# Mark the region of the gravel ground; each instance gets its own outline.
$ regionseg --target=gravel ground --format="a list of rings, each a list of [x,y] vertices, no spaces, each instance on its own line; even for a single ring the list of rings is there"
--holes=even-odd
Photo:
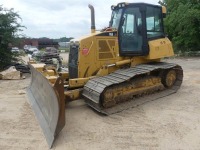
[[[64,149],[75,150],[83,149],[92,150],[101,150],[112,149],[121,150],[146,149],[150,150],[161,149],[166,150],[173,149],[198,150],[200,147],[200,78],[200,58],[179,58],[177,59],[170,59],[166,61],[180,64],[183,68],[184,72],[184,78],[183,83],[180,89],[177,93],[164,98],[149,102],[134,108],[109,116],[103,116],[98,114],[85,104],[83,100],[74,101],[66,107],[66,125],[56,140],[52,149],[60,150]],[[39,149],[44,150],[49,148],[46,142],[32,110],[29,105],[26,97],[25,90],[30,81],[30,75],[26,75],[27,78],[23,80],[0,80],[0,149],[20,149]],[[66,60],[68,54],[62,54]]]

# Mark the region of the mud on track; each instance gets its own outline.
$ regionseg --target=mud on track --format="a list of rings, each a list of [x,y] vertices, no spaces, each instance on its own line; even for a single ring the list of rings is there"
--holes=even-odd
[[[98,114],[85,104],[84,101],[80,100],[70,103],[66,108],[66,125],[59,136],[54,145],[53,149],[59,150],[66,149],[74,150],[75,149],[80,150],[84,149],[99,150],[114,149],[118,150],[141,149],[154,149],[199,149],[200,145],[200,63],[200,58],[180,58],[178,59],[170,59],[165,61],[179,64],[183,67],[184,73],[184,78],[182,86],[177,93],[167,97],[146,103],[135,108],[131,109],[109,116],[103,116]],[[49,149],[41,130],[24,94],[20,94],[28,85],[30,81],[30,77],[28,77],[24,80],[0,81],[0,149],[42,149],[40,150]]]

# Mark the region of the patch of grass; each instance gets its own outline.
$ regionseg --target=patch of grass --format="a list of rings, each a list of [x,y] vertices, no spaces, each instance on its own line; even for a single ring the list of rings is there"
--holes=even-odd
[[[20,49],[19,54],[21,56],[25,56],[26,54],[24,50]]]
[[[60,47],[57,49],[61,52],[69,52],[70,48],[64,48]]]
[[[180,51],[176,53],[176,56],[186,56],[186,57],[190,56],[195,57],[199,57],[200,55],[200,51],[196,51],[182,52]]]
[[[45,51],[45,48],[41,48],[40,51]]]

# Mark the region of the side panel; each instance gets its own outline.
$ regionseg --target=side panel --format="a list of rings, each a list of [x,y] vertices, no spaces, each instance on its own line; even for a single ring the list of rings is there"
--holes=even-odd
[[[173,56],[174,54],[172,45],[171,41],[167,38],[160,38],[162,39],[153,40],[148,42],[149,44],[149,55],[145,58],[148,59],[157,59],[167,57]]]
[[[68,65],[69,69],[69,77],[70,79],[77,78],[78,78],[78,56],[79,46],[77,45],[72,45],[70,46],[69,61],[69,67]]]
[[[118,61],[123,59],[123,58],[119,56],[119,50],[117,36],[100,36],[96,35],[94,36],[88,37],[84,39],[80,40],[79,58],[78,61],[78,78],[85,78],[96,75],[96,74],[102,66],[106,65],[113,64]]]
[[[88,36],[90,37],[86,37],[80,40],[80,47],[78,57],[78,78],[83,78],[91,76],[98,68],[98,65],[96,61],[95,60],[96,52],[97,50],[95,36]]]

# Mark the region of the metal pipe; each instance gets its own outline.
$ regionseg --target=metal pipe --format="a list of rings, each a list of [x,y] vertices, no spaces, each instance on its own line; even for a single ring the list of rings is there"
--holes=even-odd
[[[90,4],[87,6],[90,8],[91,12],[91,33],[95,33],[95,14],[94,7]]]
[[[119,61],[115,63],[117,67],[118,66],[119,66],[131,63],[131,59],[129,59],[125,60]]]

